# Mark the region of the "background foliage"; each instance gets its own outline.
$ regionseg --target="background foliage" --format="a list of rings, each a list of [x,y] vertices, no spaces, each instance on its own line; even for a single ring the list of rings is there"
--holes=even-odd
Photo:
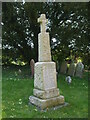
[[[26,4],[18,3],[3,3],[2,9],[3,13],[2,20],[3,28],[2,32],[3,32],[2,38],[3,36],[3,64],[11,64],[12,61],[17,61],[19,60],[28,63],[32,57],[35,61],[38,61],[38,33],[40,32],[39,28],[39,24],[37,22],[37,18],[40,17],[40,14],[45,13],[49,21],[47,26],[47,30],[50,34],[50,40],[52,56],[52,59],[59,62],[59,64],[64,59],[68,57],[70,57],[71,51],[74,58],[79,57],[81,57],[84,62],[84,64],[88,64],[88,57],[89,59],[88,53],[90,48],[89,47],[89,43],[88,34],[89,36],[88,28],[89,24],[88,20],[89,20],[88,16],[89,12],[88,7],[88,3],[61,3],[52,3],[54,2],[46,3],[42,3],[44,2],[38,3],[40,2],[36,3],[32,2],[34,3],[24,3]]]

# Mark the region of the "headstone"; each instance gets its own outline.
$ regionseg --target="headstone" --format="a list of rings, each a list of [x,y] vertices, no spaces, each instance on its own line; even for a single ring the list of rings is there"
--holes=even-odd
[[[63,61],[61,65],[60,73],[66,74],[67,70],[67,62],[65,61]]]
[[[74,76],[75,72],[75,66],[74,62],[72,62],[69,67],[68,70],[68,75],[73,76]]]
[[[35,63],[33,59],[31,59],[30,63],[31,73],[31,77],[34,77],[34,67]]]
[[[38,18],[38,22],[40,23],[41,27],[41,33],[39,33],[38,38],[38,46],[39,44],[38,50],[39,54],[38,61],[40,62],[35,63],[35,68],[34,79],[34,83],[33,96],[30,96],[29,99],[30,103],[31,103],[37,106],[42,109],[43,109],[55,106],[62,104],[64,104],[64,96],[60,95],[59,90],[57,87],[56,72],[56,66],[55,62],[52,62],[51,59],[50,43],[49,38],[49,33],[46,32],[46,27],[45,29],[47,21],[45,14],[41,14],[40,18]]]
[[[83,66],[82,62],[78,62],[80,63],[77,63],[76,67],[75,76],[82,78],[84,69],[84,64]]]

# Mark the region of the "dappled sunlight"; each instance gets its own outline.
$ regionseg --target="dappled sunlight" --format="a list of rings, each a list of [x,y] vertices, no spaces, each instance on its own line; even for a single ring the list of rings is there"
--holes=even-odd
[[[22,99],[19,99],[19,105],[23,104],[22,103]]]
[[[15,65],[19,65],[23,66],[27,64],[28,63],[23,62],[18,60],[17,62],[13,61],[11,63]]]
[[[77,63],[82,62],[82,58],[80,57],[78,57],[77,62]]]

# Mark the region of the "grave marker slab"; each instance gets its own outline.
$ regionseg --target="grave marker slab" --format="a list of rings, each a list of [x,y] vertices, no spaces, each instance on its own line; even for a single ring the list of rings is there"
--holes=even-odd
[[[67,70],[67,62],[65,61],[63,61],[61,65],[60,73],[66,74]]]
[[[77,63],[76,67],[75,76],[82,78],[83,74],[84,66],[82,63],[83,62],[78,62],[80,63]]]
[[[74,76],[75,72],[75,66],[74,62],[72,62],[69,67],[68,71],[68,75],[73,76]]]
[[[31,59],[30,63],[31,73],[31,77],[34,77],[34,67],[35,63],[33,59]]]

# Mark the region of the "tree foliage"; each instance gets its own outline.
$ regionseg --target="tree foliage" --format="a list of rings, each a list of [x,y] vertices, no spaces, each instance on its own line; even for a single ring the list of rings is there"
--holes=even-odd
[[[45,13],[49,21],[47,27],[47,31],[49,31],[50,35],[50,41],[53,59],[56,60],[61,61],[67,57],[70,56],[70,52],[72,49],[72,54],[76,56],[81,56],[84,60],[88,53],[89,49],[88,30],[88,24],[89,26],[88,17],[88,3],[57,3],[49,2],[51,3],[46,3],[40,2],[42,3],[24,3],[26,4],[18,3],[3,3],[3,22],[3,32],[3,54],[4,58],[9,58],[7,59],[15,60],[20,59],[27,62],[32,58],[34,58],[36,62],[38,59],[38,41],[39,25],[37,22],[37,18],[39,17],[41,13]],[[52,41],[55,40],[54,42]]]

